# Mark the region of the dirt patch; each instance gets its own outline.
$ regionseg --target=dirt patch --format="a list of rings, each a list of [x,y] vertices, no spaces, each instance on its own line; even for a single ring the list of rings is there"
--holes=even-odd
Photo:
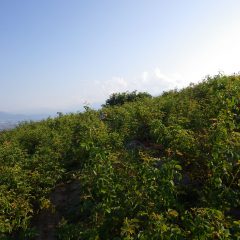
[[[64,216],[68,215],[70,210],[74,208],[78,203],[80,199],[80,185],[78,181],[73,181],[71,182],[58,184],[54,190],[50,195],[50,200],[53,206],[53,209],[47,209],[43,210],[35,217],[33,221],[33,225],[39,235],[34,240],[57,240],[56,234],[56,230],[59,223]]]

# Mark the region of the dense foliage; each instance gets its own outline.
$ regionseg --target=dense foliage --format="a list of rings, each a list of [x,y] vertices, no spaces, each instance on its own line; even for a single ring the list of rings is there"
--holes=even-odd
[[[36,239],[37,231],[34,227],[33,217],[45,209],[52,210],[49,195],[60,183],[67,185],[78,182],[78,192],[72,204],[62,211],[62,219],[58,224],[57,239],[63,240],[92,239],[123,239],[127,240],[134,239],[146,240],[151,239],[240,239],[240,233],[240,75],[227,76],[219,75],[205,79],[202,83],[196,85],[192,84],[183,90],[167,92],[156,98],[141,98],[135,101],[122,104],[106,104],[99,112],[87,108],[84,113],[63,115],[37,123],[23,123],[13,130],[0,133],[0,239]]]
[[[137,94],[137,91],[132,91],[134,92],[126,92],[118,93],[114,93],[107,99],[105,105],[103,106],[108,106],[123,105],[125,103],[129,102],[133,102],[139,100],[143,98],[152,98],[152,97],[149,93],[143,92],[138,92]]]

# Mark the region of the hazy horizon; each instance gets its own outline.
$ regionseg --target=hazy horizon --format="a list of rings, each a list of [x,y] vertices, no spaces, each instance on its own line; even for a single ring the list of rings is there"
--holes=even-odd
[[[0,111],[15,113],[32,114],[78,111],[85,105],[95,106],[103,103],[111,93],[136,90],[141,91],[146,91],[153,95],[157,95],[170,89],[186,87],[190,82],[199,82],[207,75],[214,75],[221,71],[227,74],[240,72],[239,62],[240,50],[240,0],[211,0],[193,1],[185,0],[181,1],[175,0],[170,1],[154,0],[112,1],[108,0],[98,1],[83,1],[43,0],[39,1],[21,0],[23,1],[11,0],[0,2],[0,54]]]

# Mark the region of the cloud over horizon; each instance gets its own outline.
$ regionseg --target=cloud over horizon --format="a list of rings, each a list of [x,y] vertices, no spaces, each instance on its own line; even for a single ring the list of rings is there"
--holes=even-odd
[[[104,101],[107,97],[113,93],[119,92],[132,91],[136,90],[140,92],[147,92],[153,95],[160,95],[163,91],[167,91],[175,88],[179,89],[188,85],[188,81],[184,80],[184,77],[177,73],[173,74],[166,74],[161,71],[159,67],[156,67],[155,69],[144,71],[136,77],[132,79],[126,77],[118,76],[112,77],[112,79],[105,80],[100,82],[101,81],[94,81],[94,88],[98,93],[98,98],[94,100]],[[92,102],[96,96],[93,90],[93,95],[90,97]]]

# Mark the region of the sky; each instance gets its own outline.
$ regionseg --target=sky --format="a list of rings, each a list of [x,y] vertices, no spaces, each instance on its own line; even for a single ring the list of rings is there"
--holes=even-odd
[[[0,111],[19,113],[39,113],[76,111],[81,110],[83,105],[96,106],[102,104],[113,92],[134,91],[146,91],[155,96],[170,89],[186,87],[190,82],[197,83],[208,75],[212,76],[221,72],[227,74],[240,73],[240,0],[104,0],[0,0]]]

